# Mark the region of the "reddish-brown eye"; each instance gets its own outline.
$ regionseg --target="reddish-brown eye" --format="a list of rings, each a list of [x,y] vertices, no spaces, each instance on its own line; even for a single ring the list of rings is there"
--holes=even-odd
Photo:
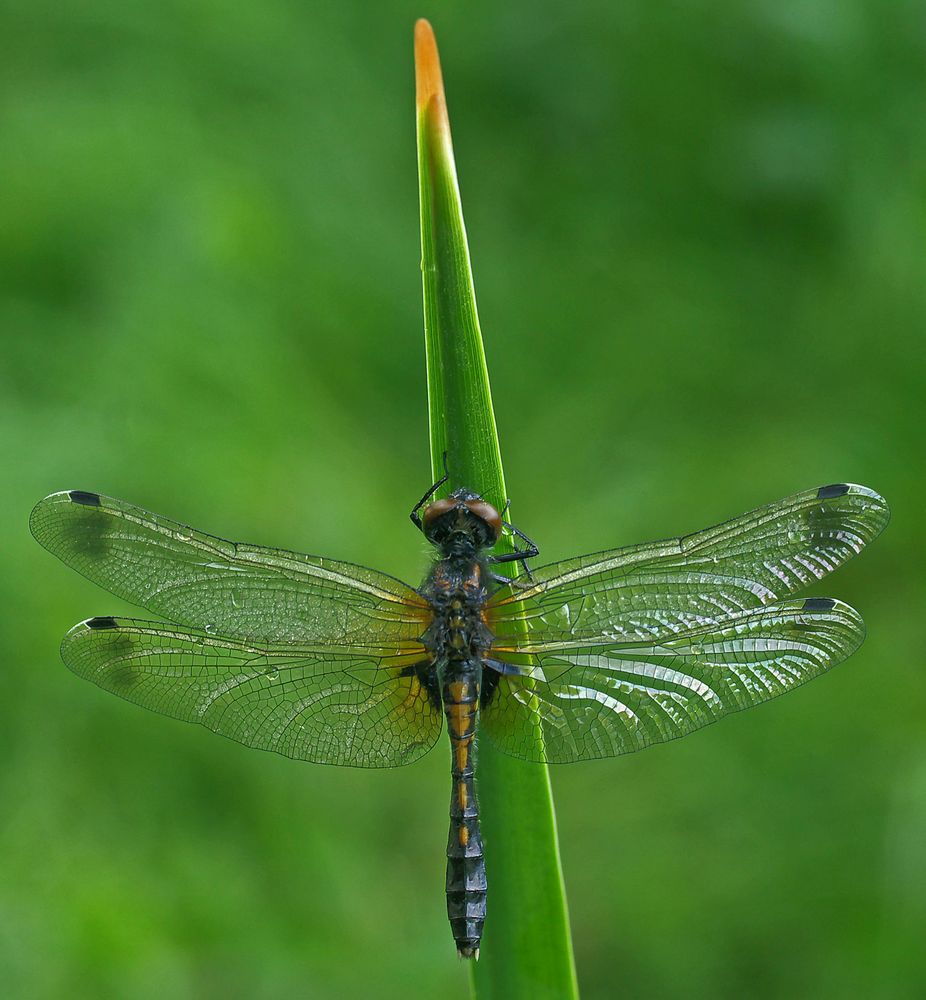
[[[425,526],[429,526],[436,519],[454,509],[457,505],[458,501],[449,497],[430,504],[424,511],[422,519]]]
[[[496,540],[500,537],[502,529],[502,521],[501,516],[496,508],[484,500],[468,500],[464,503],[471,513],[483,520],[492,529]]]

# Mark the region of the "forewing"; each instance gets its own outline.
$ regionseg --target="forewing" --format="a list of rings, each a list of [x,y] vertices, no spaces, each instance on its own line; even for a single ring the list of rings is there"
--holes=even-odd
[[[846,604],[828,599],[808,599],[740,613],[719,625],[709,624],[683,630],[654,643],[546,643],[530,638],[519,646],[520,653],[534,659],[534,676],[498,676],[496,687],[482,713],[482,731],[499,750],[524,759],[556,763],[614,756],[680,737],[732,713],[765,702],[812,679],[853,654],[864,639],[864,625],[858,613]]]
[[[200,725],[248,746],[314,762],[367,767],[399,766],[416,760],[435,744],[441,729],[441,714],[410,667],[425,656],[423,648],[401,656],[372,656],[331,648],[281,648],[211,636],[205,632],[132,619],[96,618],[75,626],[62,641],[62,657],[71,671],[128,700],[165,715]]]
[[[124,502],[92,493],[70,491],[51,495],[38,503],[29,521],[36,540],[61,560],[113,594],[171,620],[227,637],[267,643],[324,643],[398,652],[423,633],[430,615],[426,601],[410,587],[386,575],[361,566],[283,550],[225,541]]]
[[[531,584],[504,588],[493,597],[488,610],[493,631],[502,638],[518,636],[526,620],[531,642],[556,641],[608,642],[657,640],[705,624],[718,623],[744,610],[770,605],[797,592],[839,567],[879,534],[889,519],[888,505],[876,492],[861,486],[842,484],[806,491],[711,528],[681,537],[583,556],[534,570]]]

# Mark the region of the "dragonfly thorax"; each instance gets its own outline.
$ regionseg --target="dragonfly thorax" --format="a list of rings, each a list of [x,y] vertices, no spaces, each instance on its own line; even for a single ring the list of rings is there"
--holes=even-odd
[[[488,594],[483,583],[484,569],[479,561],[464,563],[453,558],[445,558],[436,562],[422,589],[433,610],[434,618],[422,641],[439,665],[449,660],[477,660],[491,646],[493,636],[484,619],[484,608]]]

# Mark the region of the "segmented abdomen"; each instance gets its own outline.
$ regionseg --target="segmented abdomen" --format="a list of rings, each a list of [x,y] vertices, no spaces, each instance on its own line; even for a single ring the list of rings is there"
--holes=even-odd
[[[486,893],[487,885],[474,779],[475,756],[473,751],[479,698],[479,679],[481,665],[476,661],[449,661],[442,686],[442,697],[447,718],[452,752],[452,789],[450,811],[451,818],[447,852],[448,858],[446,887],[448,914],[459,954],[464,957],[477,957],[486,913]]]

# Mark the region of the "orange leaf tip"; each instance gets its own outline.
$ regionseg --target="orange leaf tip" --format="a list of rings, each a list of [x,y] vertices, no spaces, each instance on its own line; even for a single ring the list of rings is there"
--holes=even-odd
[[[428,112],[432,126],[449,133],[449,126],[439,54],[433,30],[429,22],[422,18],[415,23],[416,104],[419,113]]]

